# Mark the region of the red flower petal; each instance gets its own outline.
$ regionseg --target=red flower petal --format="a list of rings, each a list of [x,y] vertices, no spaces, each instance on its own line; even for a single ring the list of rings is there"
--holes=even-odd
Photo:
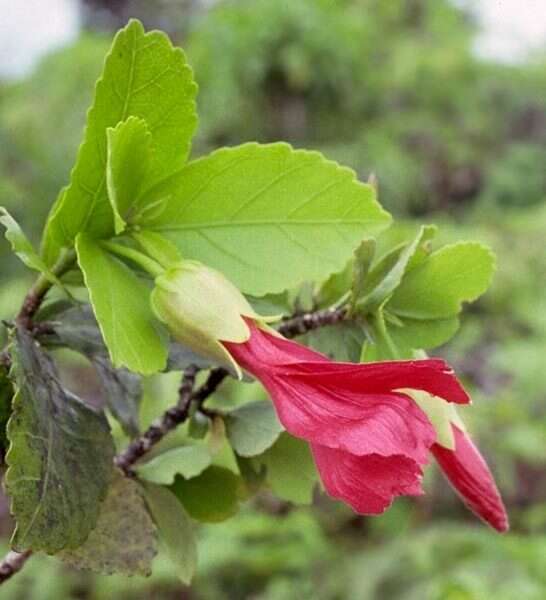
[[[274,402],[279,418],[285,429],[294,435],[315,443],[359,455],[376,454],[384,456],[403,455],[420,464],[427,463],[429,449],[436,439],[435,433],[427,417],[412,399],[402,394],[389,393],[383,394],[367,394],[363,392],[345,389],[343,379],[334,376],[322,385],[316,385],[311,377],[303,379],[296,376],[275,376],[273,372],[259,377]]]
[[[360,456],[314,444],[310,447],[327,493],[332,497],[348,503],[359,514],[379,514],[389,507],[396,496],[405,495],[419,495],[423,493],[421,486],[422,473],[418,465],[406,456],[380,456],[376,455]]]
[[[437,444],[432,445],[431,451],[451,484],[460,495],[467,506],[476,514],[498,531],[503,532],[507,531],[509,527],[508,518],[506,511],[490,470],[478,450],[467,435],[456,426],[452,424],[455,440],[455,450],[453,451]]]
[[[259,370],[264,370],[309,376],[318,383],[327,382],[333,377],[342,378],[345,387],[359,392],[382,393],[407,388],[422,390],[456,403],[469,403],[470,399],[448,364],[440,359],[429,359],[413,361],[387,361],[365,364],[334,362],[323,355],[301,345],[258,328],[253,321],[247,320],[251,333],[250,339],[242,344],[223,343],[242,367],[260,378]]]

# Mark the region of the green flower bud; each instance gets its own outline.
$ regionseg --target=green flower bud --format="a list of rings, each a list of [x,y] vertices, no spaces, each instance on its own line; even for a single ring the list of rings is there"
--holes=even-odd
[[[152,307],[157,317],[167,325],[174,339],[188,347],[198,354],[212,359],[224,366],[241,378],[242,374],[240,368],[222,344],[221,341],[241,343],[249,339],[250,331],[242,316],[261,321],[268,320],[257,315],[241,292],[219,272],[196,261],[186,260],[169,269],[156,278],[151,298]]]

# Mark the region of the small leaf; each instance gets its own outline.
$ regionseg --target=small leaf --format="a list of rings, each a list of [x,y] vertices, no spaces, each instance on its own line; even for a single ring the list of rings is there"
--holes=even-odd
[[[386,272],[382,272],[377,285],[370,290],[358,301],[357,306],[362,309],[371,312],[375,310],[388,299],[400,284],[410,263],[424,240],[426,241],[434,230],[426,227],[421,227],[420,231],[412,242],[401,249],[397,258],[394,263],[390,265]],[[375,269],[370,274],[370,279],[374,279]]]
[[[152,204],[166,198],[166,206],[159,216],[152,218],[143,217],[141,226],[164,234],[176,244],[184,257],[196,259],[221,271],[244,292],[258,296],[291,288],[307,280],[321,280],[344,267],[353,250],[362,239],[378,233],[389,225],[390,217],[377,203],[373,187],[356,180],[354,172],[325,159],[320,153],[293,149],[287,144],[262,145],[252,143],[232,148],[225,148],[190,163],[179,172],[150,190],[142,202]]]
[[[367,289],[367,283],[368,275],[375,253],[376,244],[374,240],[364,240],[357,248],[354,253],[354,257],[352,275],[352,293],[351,304],[354,306],[356,302],[360,299]]]
[[[494,256],[489,249],[477,243],[463,242],[446,246],[430,255],[427,259],[406,274],[402,282],[393,295],[388,306],[389,310],[400,316],[415,319],[428,319],[445,318],[455,316],[461,309],[463,302],[475,300],[486,291],[491,281],[495,264]]]
[[[147,286],[125,265],[102,249],[100,245],[86,236],[80,235],[77,241],[78,260],[83,272],[95,314],[110,354],[113,366],[117,368],[124,366],[133,371],[143,374],[151,374],[165,369],[167,357],[167,348],[158,323],[153,314],[149,300],[150,292]]]
[[[241,479],[229,470],[219,466],[213,465],[198,476],[188,480],[180,476],[176,477],[174,484],[170,488],[185,508],[191,517],[199,521],[214,523],[223,521],[236,514],[239,508],[238,493]]]
[[[18,224],[4,207],[0,207],[0,223],[6,228],[5,237],[10,243],[13,251],[27,267],[43,274],[51,283],[56,284],[62,287],[62,285],[58,279],[49,269],[45,263],[36,251]]]
[[[281,498],[299,504],[308,504],[312,502],[313,492],[318,476],[308,444],[302,440],[293,437],[284,432],[274,445],[263,454],[254,460],[265,465],[267,469],[267,480],[273,492]]]
[[[401,326],[389,326],[388,329],[393,342],[400,348],[418,349],[429,349],[437,347],[449,341],[457,331],[459,327],[459,320],[456,316],[451,318],[427,320],[415,319],[401,319]]]
[[[214,366],[219,366],[209,359],[196,354],[189,348],[177,342],[170,341],[168,348],[168,355],[166,371],[182,371],[191,365],[196,366],[201,369],[209,369]]]
[[[70,348],[86,356],[100,355],[107,356],[108,352],[93,312],[92,307],[88,304],[67,304],[63,302],[48,306],[38,314],[41,321],[47,321],[51,326],[53,331],[41,337],[41,341],[48,345],[66,347]]]
[[[145,497],[151,513],[159,531],[160,540],[164,546],[179,578],[184,584],[189,585],[197,567],[197,545],[192,523],[183,507],[176,497],[169,489],[151,484],[144,484]]]
[[[130,117],[113,128],[107,128],[107,155],[106,176],[108,196],[114,213],[115,225],[115,233],[118,234],[124,231],[126,224],[138,211],[137,199],[144,183],[150,166],[152,137],[151,133],[145,121],[135,117]]]
[[[133,116],[146,121],[153,138],[153,159],[142,188],[148,188],[156,182],[181,168],[189,152],[191,139],[197,123],[195,105],[196,85],[182,50],[172,46],[167,36],[159,31],[145,32],[140,22],[132,19],[128,25],[117,33],[105,62],[103,73],[96,86],[94,102],[89,112],[83,143],[80,147],[69,185],[60,196],[49,216],[44,239],[44,254],[51,265],[62,246],[72,246],[78,233],[85,231],[94,237],[110,236],[114,231],[113,213],[108,199],[106,178],[107,148],[106,130]]]
[[[186,479],[190,479],[199,475],[211,464],[211,455],[205,443],[194,443],[168,450],[155,456],[150,460],[137,466],[136,470],[139,476],[144,479],[153,483],[169,485],[174,482],[176,475],[181,475]]]
[[[215,415],[209,422],[209,430],[206,438],[206,442],[212,457],[213,457],[212,464],[216,466],[221,467],[230,471],[236,475],[239,475],[238,465],[234,451],[228,440],[226,429],[226,425],[223,418],[219,415]]]
[[[91,532],[84,544],[73,550],[63,550],[58,556],[64,562],[75,568],[91,570],[95,572],[108,575],[118,573],[125,575],[151,575],[151,562],[157,553],[157,532],[145,505],[138,483],[117,473],[102,504],[96,527]]]
[[[334,325],[326,326],[311,331],[299,338],[301,342],[337,361],[346,362],[359,362],[363,344],[367,338],[366,332],[362,324],[355,320],[354,321],[342,322]]]
[[[283,429],[277,417],[274,407],[270,401],[256,401],[244,405],[229,412],[225,419],[227,434],[232,447],[240,456],[247,457],[254,456],[262,453],[274,443]]]
[[[90,360],[98,373],[106,404],[112,414],[121,425],[125,433],[131,437],[136,437],[139,433],[139,405],[142,398],[142,392],[141,377],[123,368],[115,369],[107,358],[96,354]]]
[[[101,501],[105,496],[111,479],[114,447],[106,419],[85,405],[61,387],[54,364],[25,330],[17,326],[11,348],[13,371],[17,389],[13,404],[13,412],[8,424],[9,450],[5,460],[9,466],[5,479],[7,492],[11,499],[11,510],[17,524],[12,543],[16,550],[32,549],[53,553],[65,548],[75,548],[82,544],[96,524]]]

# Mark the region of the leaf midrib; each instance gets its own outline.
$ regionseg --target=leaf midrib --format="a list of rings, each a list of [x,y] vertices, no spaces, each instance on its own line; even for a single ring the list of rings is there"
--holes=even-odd
[[[157,231],[195,230],[205,228],[223,228],[253,226],[274,226],[278,227],[290,225],[301,226],[330,225],[353,226],[364,225],[372,223],[380,225],[382,221],[375,219],[361,219],[347,220],[339,219],[307,220],[259,220],[237,221],[217,221],[209,222],[205,221],[201,222],[159,225],[151,225],[150,229]]]

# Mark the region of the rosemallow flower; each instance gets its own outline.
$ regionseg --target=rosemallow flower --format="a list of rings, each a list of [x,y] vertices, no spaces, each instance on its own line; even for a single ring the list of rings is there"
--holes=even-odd
[[[328,494],[347,503],[357,512],[363,514],[378,514],[384,511],[398,495],[422,495],[422,469],[432,453],[452,484],[469,508],[498,531],[505,531],[508,527],[506,512],[492,476],[485,462],[467,435],[451,403],[465,404],[471,401],[447,364],[442,360],[389,361],[365,364],[338,363],[317,352],[284,338],[266,326],[235,287],[213,270],[192,262],[189,269],[183,263],[159,278],[153,296],[155,312],[167,323],[175,337],[195,350],[221,361],[236,371],[240,367],[259,380],[270,394],[280,421],[287,431],[309,443],[321,479]]]

